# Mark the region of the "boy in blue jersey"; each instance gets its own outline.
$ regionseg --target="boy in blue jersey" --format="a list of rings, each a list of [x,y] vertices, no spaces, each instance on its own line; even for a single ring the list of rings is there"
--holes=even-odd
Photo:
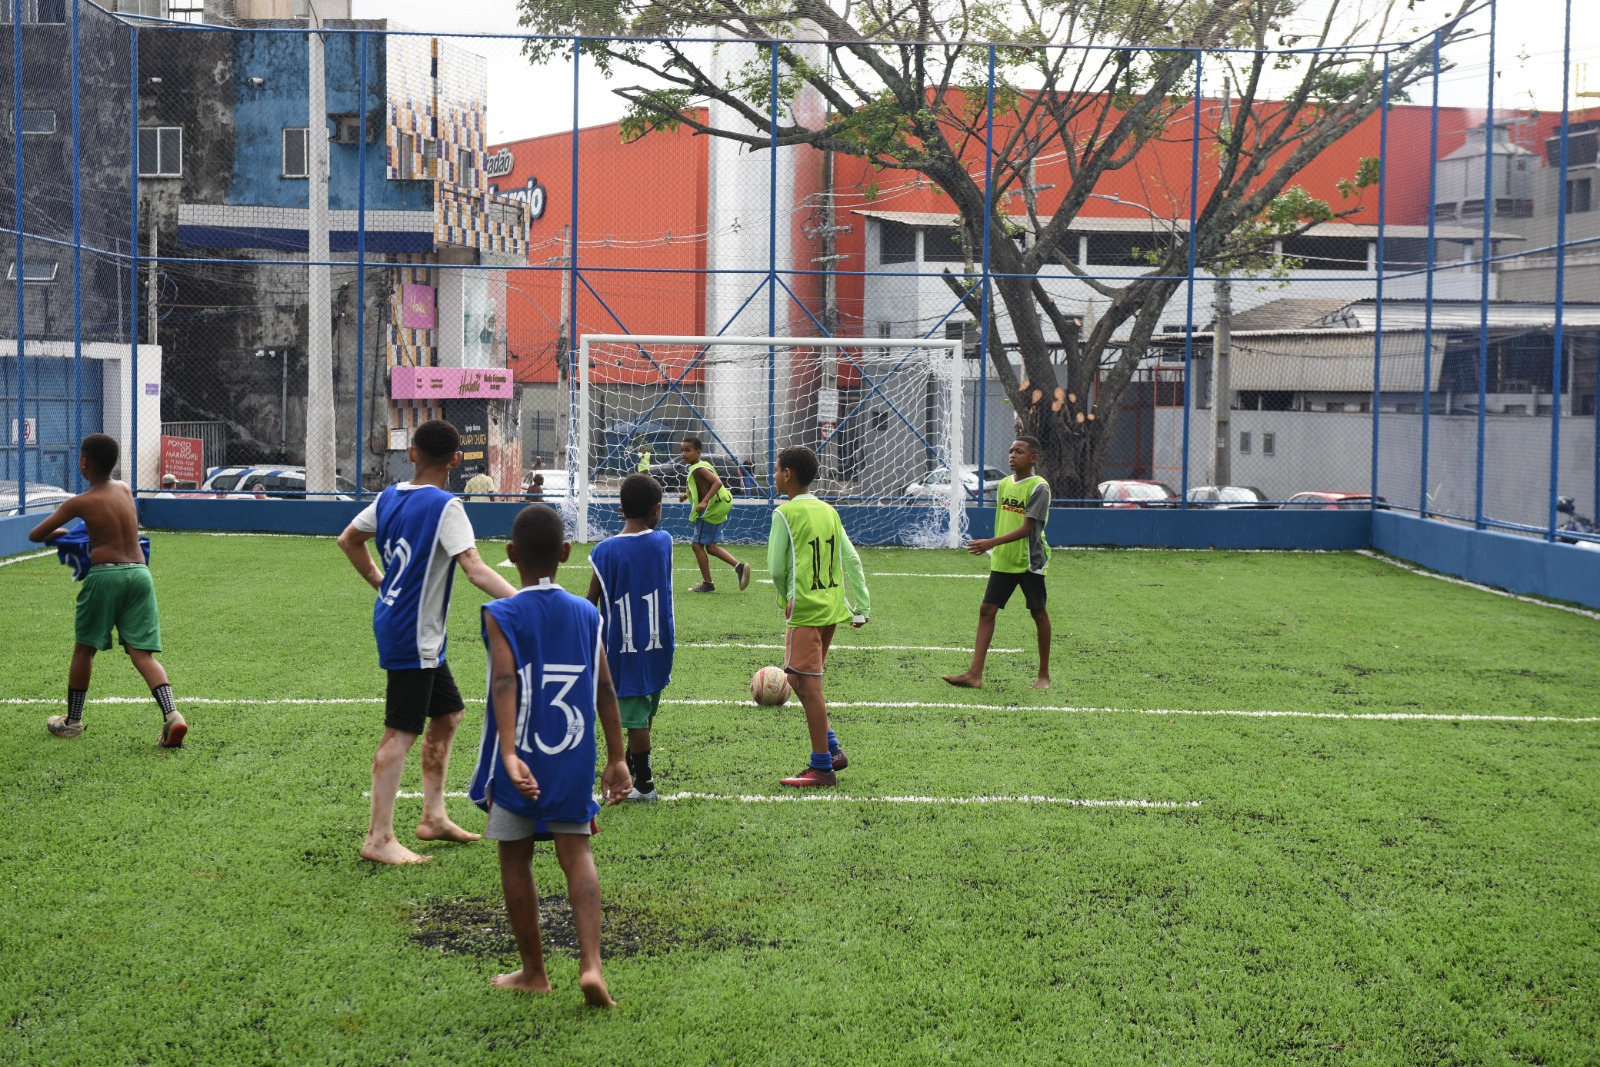
[[[486,835],[497,842],[503,892],[523,967],[492,980],[495,987],[542,993],[550,991],[540,940],[536,887],[531,866],[535,840],[552,840],[564,875],[580,952],[580,989],[590,1006],[613,1007],[601,968],[600,945],[601,897],[590,841],[599,807],[593,796],[596,716],[605,735],[607,758],[600,784],[610,804],[625,800],[633,786],[623,755],[622,728],[596,607],[555,584],[556,572],[571,554],[560,515],[546,505],[528,505],[516,517],[506,555],[519,572],[523,587],[515,596],[483,606],[483,635],[488,651],[490,697],[478,761],[469,790],[470,798],[489,813]]]
[[[465,708],[445,659],[446,631],[454,567],[458,564],[471,583],[492,597],[510,597],[516,590],[479,556],[463,504],[447,489],[450,470],[460,463],[459,432],[448,422],[433,419],[416,428],[408,454],[416,470],[411,480],[389,487],[342,532],[337,542],[359,574],[379,593],[372,616],[381,666],[388,672],[385,730],[373,762],[370,822],[360,855],[369,861],[392,864],[420,863],[429,859],[399,844],[393,832],[393,809],[404,763],[418,736],[422,736],[423,813],[416,832],[419,840],[476,841],[481,835],[468,832],[450,820],[444,805],[444,784],[452,742]],[[366,543],[376,537],[385,560],[382,572],[376,566]]]
[[[661,519],[663,490],[652,476],[638,473],[625,478],[620,490],[620,506],[625,522],[622,532],[599,543],[590,554],[592,577],[586,596],[602,613],[607,659],[617,691],[622,727],[627,731],[628,767],[635,784],[627,800],[648,803],[658,800],[651,763],[651,730],[664,688],[670,683],[675,646],[675,627],[671,584],[672,542],[669,534],[656,529]]]

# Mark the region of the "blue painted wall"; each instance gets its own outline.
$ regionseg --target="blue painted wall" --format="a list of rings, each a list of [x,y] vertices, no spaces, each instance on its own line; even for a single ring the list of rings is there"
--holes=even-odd
[[[1509,591],[1600,608],[1600,550],[1495,532],[1393,512],[1379,512],[1374,516],[1372,546],[1378,550],[1436,571]]]
[[[81,436],[102,431],[102,361],[84,358],[79,365],[71,358],[45,357],[26,357],[26,402],[18,404],[16,356],[0,356],[0,442],[0,479],[15,480],[18,475],[18,449],[12,442],[9,428],[21,415],[36,420],[37,438],[27,449],[26,474],[28,484],[43,483],[76,491],[80,487],[76,460]],[[81,366],[81,434],[76,419],[80,407],[75,399],[74,367]]]
[[[298,34],[273,33],[233,35],[236,141],[231,180],[225,202],[230,205],[305,208],[308,204],[308,179],[282,177],[282,129],[308,126],[309,107],[307,84],[309,56],[306,38]],[[359,205],[360,176],[365,175],[368,210],[433,210],[433,183],[425,181],[387,179],[387,120],[387,51],[383,35],[338,34],[329,36],[324,48],[326,105],[329,113],[375,112],[378,138],[366,146],[366,171],[359,171],[359,145],[330,145],[329,203],[334,210],[355,210]],[[359,93],[360,50],[364,43],[368,57],[366,107]],[[251,85],[250,78],[262,78],[262,85]]]

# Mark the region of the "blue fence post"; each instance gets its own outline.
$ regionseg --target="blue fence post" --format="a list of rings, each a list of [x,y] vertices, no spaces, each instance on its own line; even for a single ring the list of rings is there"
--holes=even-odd
[[[1371,472],[1369,510],[1376,510],[1379,488],[1381,371],[1385,285],[1385,243],[1389,110],[1390,55],[1384,54],[1380,101],[1380,142],[1378,187],[1376,258],[1377,273],[1375,287],[1376,303],[1374,325],[1374,362],[1372,410]]]
[[[25,252],[23,113],[23,53],[22,4],[20,0],[14,5],[12,24],[13,50],[13,123],[15,187],[14,192],[16,329],[17,377],[17,399],[14,438],[8,443],[15,446],[17,454],[17,473],[19,514],[24,513],[27,496],[26,473],[27,468],[25,311],[24,284],[26,267]]]
[[[1187,508],[1190,469],[1191,431],[1191,412],[1193,400],[1193,351],[1195,327],[1196,241],[1203,77],[1203,52],[1195,50],[1195,84],[1191,169],[1191,189],[1187,257],[1187,305],[1184,359],[1184,388],[1181,478],[1178,507],[1182,510]]]
[[[1426,517],[1431,511],[1428,489],[1429,452],[1431,417],[1431,367],[1433,351],[1433,303],[1435,276],[1437,266],[1436,211],[1439,131],[1440,51],[1440,34],[1436,30],[1432,44],[1432,97],[1430,115],[1429,185],[1424,320],[1424,352],[1419,492],[1419,514]]]
[[[984,201],[985,208],[982,259],[979,327],[979,369],[977,399],[977,435],[975,458],[980,512],[987,508],[984,472],[986,468],[987,443],[986,436],[986,388],[990,354],[988,350],[989,326],[992,310],[990,297],[991,249],[993,205],[995,83],[997,50],[995,44],[988,47],[987,68]],[[965,345],[958,358],[965,359]],[[952,466],[953,473],[960,468]]]
[[[139,329],[138,294],[140,259],[139,248],[139,186],[138,27],[130,24],[130,90],[131,112],[130,235],[129,284],[130,362],[129,385],[130,392],[129,459],[128,482],[134,493],[138,493],[138,455],[139,451],[138,414],[140,395],[138,350],[139,346]]]
[[[73,279],[73,330],[74,346],[73,369],[73,440],[80,443],[84,435],[82,409],[83,390],[82,315],[82,234],[80,48],[79,23],[81,0],[73,0],[71,35],[72,129]],[[72,485],[80,490],[85,481],[74,463],[70,465],[74,472]]]
[[[569,196],[569,222],[565,249],[568,298],[566,307],[565,338],[567,349],[564,355],[568,365],[569,409],[568,438],[569,460],[569,494],[575,493],[578,482],[575,464],[588,464],[589,439],[576,440],[579,421],[577,409],[579,381],[583,370],[579,365],[579,349],[576,324],[578,299],[577,238],[578,223],[581,37],[574,37],[572,45],[572,127]],[[586,500],[572,497],[576,503],[587,511]]]
[[[364,366],[365,317],[367,308],[365,285],[366,246],[365,237],[366,211],[366,151],[368,124],[368,55],[369,35],[361,31],[355,38],[359,52],[358,92],[360,124],[357,147],[358,179],[356,253],[357,290],[356,351],[356,439],[354,477],[357,501],[364,500],[364,445],[366,396]]]
[[[1484,507],[1484,483],[1486,452],[1486,415],[1488,335],[1492,240],[1494,137],[1494,94],[1497,0],[1489,0],[1490,23],[1486,113],[1484,124],[1485,147],[1481,271],[1477,431],[1477,452],[1474,524],[1480,530],[1486,527]]]
[[[775,40],[769,43],[770,59],[769,94],[769,275],[767,280],[768,292],[768,337],[777,336],[776,319],[776,233],[778,82],[778,44]],[[775,475],[776,429],[776,347],[769,345],[768,390],[768,493],[769,503],[776,503]]]
[[[1569,167],[1568,141],[1570,120],[1570,84],[1572,12],[1571,0],[1564,4],[1564,33],[1559,154],[1559,175],[1557,185],[1557,216],[1552,375],[1552,418],[1547,540],[1554,540],[1558,518],[1557,501],[1559,494],[1561,404],[1563,380],[1565,254],[1566,250],[1567,196],[1566,192]]]

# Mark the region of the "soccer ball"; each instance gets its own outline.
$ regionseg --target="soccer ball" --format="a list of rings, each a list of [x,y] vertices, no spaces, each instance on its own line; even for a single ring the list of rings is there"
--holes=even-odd
[[[787,676],[781,668],[774,666],[766,666],[755,672],[750,683],[750,692],[755,702],[759,705],[775,706],[785,704],[791,695],[791,689]]]

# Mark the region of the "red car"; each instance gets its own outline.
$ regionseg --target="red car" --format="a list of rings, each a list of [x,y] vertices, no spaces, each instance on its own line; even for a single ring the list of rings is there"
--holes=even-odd
[[[1102,506],[1126,508],[1177,506],[1178,494],[1163,482],[1148,480],[1109,480],[1099,484],[1098,491]]]
[[[1309,491],[1292,495],[1284,506],[1291,508],[1337,510],[1364,510],[1373,507],[1373,498],[1370,493],[1315,491]],[[1383,507],[1386,502],[1380,495],[1377,499],[1377,507]]]

